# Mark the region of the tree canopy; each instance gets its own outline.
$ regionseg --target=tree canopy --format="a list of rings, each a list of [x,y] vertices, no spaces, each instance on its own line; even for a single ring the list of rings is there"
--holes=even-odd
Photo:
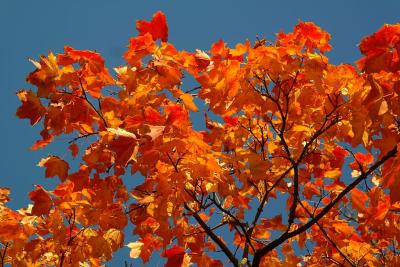
[[[19,210],[8,208],[10,188],[0,187],[0,260],[2,265],[27,266],[101,266],[111,259],[115,251],[125,245],[129,247],[133,264],[148,261],[154,253],[166,258],[165,266],[295,266],[399,266],[400,158],[397,152],[400,138],[400,25],[385,25],[375,33],[364,38],[359,45],[363,57],[355,64],[331,64],[326,54],[330,49],[330,34],[311,22],[299,22],[290,33],[278,33],[274,42],[259,38],[253,43],[247,40],[230,48],[221,40],[214,43],[209,51],[178,51],[168,40],[168,28],[165,15],[158,11],[150,21],[136,21],[138,35],[130,39],[124,57],[127,65],[115,67],[113,76],[99,53],[65,46],[64,53],[43,55],[37,60],[30,60],[35,67],[26,80],[38,89],[17,91],[21,104],[16,114],[20,119],[28,119],[31,125],[41,124],[40,138],[31,148],[42,149],[61,135],[69,137],[69,156],[48,155],[37,164],[45,169],[45,178],[60,179],[55,189],[37,185],[29,194],[32,204]],[[203,126],[193,127],[194,116],[203,118]],[[136,187],[127,188],[127,179],[135,179]],[[129,224],[133,225],[133,234],[124,230]],[[277,203],[283,204],[282,209],[276,210]]]

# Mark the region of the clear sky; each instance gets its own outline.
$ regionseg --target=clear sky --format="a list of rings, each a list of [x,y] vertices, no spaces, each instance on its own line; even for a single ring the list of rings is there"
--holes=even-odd
[[[19,89],[35,89],[25,82],[26,75],[35,68],[28,60],[28,56],[35,59],[41,54],[47,54],[50,50],[56,53],[62,52],[63,46],[67,44],[77,49],[87,49],[99,51],[103,56],[109,69],[124,64],[122,57],[130,36],[136,35],[135,21],[139,19],[150,20],[154,12],[161,10],[166,14],[169,26],[169,41],[179,49],[191,51],[197,48],[208,51],[212,43],[222,38],[230,47],[247,39],[254,40],[257,35],[273,41],[275,32],[290,31],[298,21],[313,21],[331,34],[333,49],[328,55],[332,63],[353,63],[360,56],[357,46],[363,36],[370,34],[386,23],[400,22],[400,0],[384,0],[378,1],[368,0],[276,1],[238,1],[234,0],[222,1],[151,1],[117,0],[113,1],[99,0],[70,1],[45,0],[27,1],[17,0],[0,0],[0,93],[1,97],[0,112],[0,138],[1,142],[0,179],[0,186],[11,187],[13,201],[9,204],[14,208],[26,206],[29,200],[27,193],[33,189],[33,184],[41,184],[50,189],[57,181],[44,178],[44,170],[36,166],[40,159],[50,154],[63,156],[67,153],[65,149],[68,138],[62,137],[57,139],[56,144],[39,151],[30,151],[29,147],[39,138],[39,127],[30,127],[28,120],[20,120],[14,115],[19,103],[15,93]],[[121,266],[121,258],[128,259],[128,251],[124,249],[110,266]],[[156,257],[150,266],[156,266],[161,261]],[[135,261],[134,266],[140,266],[140,261]]]

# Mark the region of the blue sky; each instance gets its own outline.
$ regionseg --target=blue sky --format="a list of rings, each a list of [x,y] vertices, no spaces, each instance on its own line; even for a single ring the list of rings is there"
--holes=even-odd
[[[56,53],[62,52],[63,46],[67,44],[77,49],[89,49],[98,51],[103,55],[109,68],[124,64],[122,57],[130,36],[136,35],[135,22],[138,18],[149,20],[154,12],[161,10],[166,13],[169,26],[169,39],[177,48],[192,51],[197,48],[208,51],[212,43],[222,38],[230,46],[247,39],[254,40],[256,35],[274,40],[274,34],[280,31],[290,31],[299,20],[313,21],[331,33],[333,49],[328,55],[332,63],[353,63],[360,56],[357,46],[362,37],[375,31],[385,23],[393,23],[400,22],[400,1],[358,1],[354,0],[318,1],[233,1],[111,1],[90,0],[80,1],[44,1],[0,0],[0,92],[1,96],[0,121],[1,158],[0,163],[0,186],[11,187],[13,201],[9,204],[14,208],[20,208],[28,203],[27,193],[33,189],[33,184],[42,184],[51,189],[57,180],[44,180],[44,170],[36,166],[40,159],[50,154],[63,156],[67,153],[65,150],[68,138],[58,138],[56,144],[39,151],[30,151],[29,147],[39,138],[39,126],[32,128],[27,120],[18,120],[14,114],[19,103],[15,93],[19,89],[35,89],[25,82],[26,75],[34,69],[27,57],[36,58],[41,54],[47,54],[50,50]],[[127,256],[124,250],[118,257]],[[156,266],[159,260],[155,259],[152,265]],[[112,265],[118,265],[116,260]]]

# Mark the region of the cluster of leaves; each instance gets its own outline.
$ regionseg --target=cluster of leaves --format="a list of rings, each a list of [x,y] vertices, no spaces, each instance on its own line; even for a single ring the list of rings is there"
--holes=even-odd
[[[164,14],[158,11],[150,22],[137,21],[138,36],[131,39],[124,57],[128,64],[115,68],[116,78],[110,75],[101,56],[95,52],[65,47],[63,54],[42,56],[39,61],[31,60],[37,69],[28,75],[27,81],[36,86],[38,91],[19,91],[17,95],[22,103],[17,112],[17,117],[28,119],[32,125],[43,122],[41,137],[31,149],[38,149],[50,144],[58,135],[72,135],[69,148],[73,157],[81,157],[79,168],[72,172],[68,162],[58,156],[50,156],[40,161],[38,165],[45,168],[45,177],[58,177],[61,182],[51,191],[38,185],[29,195],[34,204],[15,212],[7,207],[9,188],[0,189],[0,222],[1,262],[21,266],[99,266],[112,258],[113,252],[125,245],[124,228],[131,222],[136,241],[128,244],[131,258],[141,258],[145,264],[156,250],[166,259],[166,266],[222,266],[220,252],[235,266],[398,266],[400,262],[399,250],[400,172],[400,159],[398,155],[400,102],[400,25],[386,25],[376,33],[362,40],[360,47],[364,57],[357,62],[358,68],[348,64],[332,65],[324,54],[332,48],[329,44],[330,35],[312,23],[300,22],[290,34],[280,33],[274,43],[259,39],[253,44],[247,41],[230,48],[222,41],[213,44],[209,53],[198,50],[193,53],[177,50],[168,40],[168,29]],[[206,105],[204,130],[194,130],[190,116],[199,111],[199,104]],[[138,185],[130,190],[125,185],[123,179],[137,179],[135,173],[142,174]],[[191,90],[183,84],[184,75],[195,79],[199,85]],[[286,203],[286,208],[273,213],[275,200]]]

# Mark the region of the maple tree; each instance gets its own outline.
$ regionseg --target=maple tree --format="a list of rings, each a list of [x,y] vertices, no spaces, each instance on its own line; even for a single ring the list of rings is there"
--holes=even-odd
[[[400,158],[397,152],[400,136],[400,25],[385,25],[373,35],[364,38],[359,46],[363,56],[355,66],[347,64],[332,65],[324,54],[331,49],[329,34],[311,22],[300,22],[291,33],[279,33],[274,43],[259,39],[253,44],[247,41],[230,48],[221,40],[213,44],[209,53],[199,50],[195,52],[179,51],[168,41],[168,28],[164,14],[158,11],[150,21],[138,21],[136,25],[139,34],[131,39],[124,55],[127,65],[115,68],[116,78],[110,74],[101,56],[96,52],[65,47],[64,54],[41,56],[39,61],[31,60],[36,69],[28,75],[27,81],[37,87],[37,91],[24,90],[16,93],[22,104],[17,111],[18,118],[29,119],[32,126],[42,122],[41,138],[31,148],[39,149],[54,141],[58,135],[71,135],[70,150],[72,157],[82,159],[75,171],[64,158],[52,155],[41,160],[37,166],[43,167],[47,178],[57,177],[61,182],[53,189],[46,189],[39,185],[29,194],[32,204],[16,212],[8,207],[10,188],[0,188],[0,260],[2,265],[27,266],[99,266],[111,259],[115,251],[125,245],[130,247],[130,258],[140,258],[145,264],[155,252],[166,258],[166,266],[221,266],[225,264],[236,266],[399,266]],[[193,129],[191,117],[204,111],[205,125],[202,130]],[[126,242],[124,229],[129,223],[133,225],[133,242]],[[190,89],[183,82],[190,76],[199,85]],[[137,179],[137,186],[128,189],[124,182],[128,179]],[[278,201],[286,206],[277,212],[274,208]]]

